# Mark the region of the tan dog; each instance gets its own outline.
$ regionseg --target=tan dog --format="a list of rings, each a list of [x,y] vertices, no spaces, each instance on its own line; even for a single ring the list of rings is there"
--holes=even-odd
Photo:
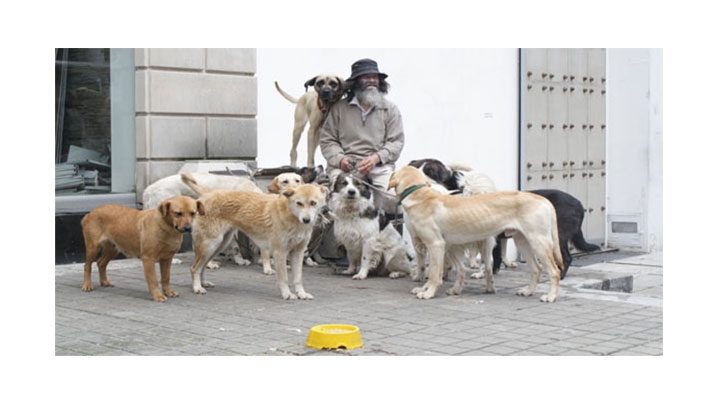
[[[310,299],[314,297],[305,291],[302,282],[303,255],[310,238],[315,220],[325,203],[328,191],[325,187],[312,184],[307,184],[288,189],[279,195],[224,190],[208,191],[198,186],[190,174],[182,174],[183,182],[201,194],[199,201],[203,203],[206,215],[199,218],[194,225],[192,234],[195,253],[195,260],[191,269],[194,292],[200,294],[206,293],[205,287],[213,287],[213,284],[204,279],[205,264],[216,254],[224,249],[231,240],[234,232],[239,230],[249,237],[263,251],[269,251],[275,259],[277,281],[284,299]],[[291,292],[288,285],[287,262],[288,255],[294,276],[294,285],[297,295]]]
[[[314,87],[315,92],[307,92],[297,99],[282,90],[277,82],[274,83],[277,90],[285,99],[296,105],[294,116],[294,123],[292,145],[290,154],[292,167],[297,167],[297,147],[306,124],[309,122],[307,145],[308,149],[307,166],[315,167],[314,159],[319,143],[319,135],[318,131],[332,105],[341,98],[344,90],[344,81],[337,76],[325,74],[316,76],[306,81],[304,85],[306,90],[310,86]]]
[[[170,288],[170,270],[172,258],[180,248],[183,240],[183,233],[191,231],[193,223],[198,214],[204,215],[203,204],[183,195],[163,200],[157,208],[140,210],[120,205],[109,204],[99,206],[86,215],[81,221],[86,249],[86,258],[82,291],[92,291],[91,271],[92,263],[101,250],[102,254],[97,262],[101,286],[113,286],[107,277],[106,267],[111,260],[121,253],[129,257],[139,257],[143,262],[144,271],[149,290],[154,300],[162,302],[167,301],[167,296],[175,297],[179,294]],[[160,263],[162,291],[159,289],[155,269],[155,261]]]
[[[417,297],[425,299],[434,297],[437,289],[442,283],[443,261],[446,245],[460,245],[476,241],[491,239],[501,232],[512,234],[518,248],[523,255],[532,271],[531,283],[527,287],[518,291],[518,295],[529,296],[533,294],[538,282],[540,271],[535,257],[548,273],[550,281],[550,292],[540,298],[544,302],[553,302],[557,300],[560,271],[558,266],[562,267],[562,258],[559,245],[555,211],[551,203],[544,198],[531,193],[515,191],[490,193],[471,196],[458,196],[444,195],[431,188],[423,173],[415,167],[406,166],[393,173],[387,189],[395,189],[398,199],[406,213],[406,225],[414,241],[420,242],[427,248],[430,257],[429,278],[425,285],[413,290]],[[486,269],[486,292],[494,294],[495,290],[492,273]],[[464,271],[460,271],[455,286],[449,293],[460,294],[464,280]],[[461,250],[452,253],[462,254]]]
[[[268,186],[268,192],[275,194],[279,194],[283,191],[289,188],[295,188],[303,184],[304,182],[302,178],[299,174],[292,172],[285,172],[287,173],[282,173],[273,178],[271,182]]]

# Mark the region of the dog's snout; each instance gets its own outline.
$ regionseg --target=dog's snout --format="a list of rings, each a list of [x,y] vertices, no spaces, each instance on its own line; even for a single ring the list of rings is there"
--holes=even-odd
[[[302,222],[306,224],[309,224],[311,221],[311,219],[307,217],[306,217],[302,219]]]
[[[189,233],[192,231],[192,227],[191,225],[187,225],[183,226],[179,225],[175,227],[179,232],[184,233]]]
[[[349,189],[347,192],[348,195],[352,197],[354,197],[357,193],[358,192],[354,189]]]

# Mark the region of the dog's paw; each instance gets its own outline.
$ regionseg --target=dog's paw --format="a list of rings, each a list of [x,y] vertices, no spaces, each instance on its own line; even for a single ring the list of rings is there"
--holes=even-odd
[[[515,262],[509,261],[503,261],[503,265],[507,268],[517,268],[517,264]]]
[[[202,281],[202,287],[210,288],[214,288],[215,287],[214,283],[208,281],[204,281],[203,283]]]
[[[310,294],[304,291],[298,291],[297,294],[298,298],[302,299],[303,300],[311,300],[315,298]]]
[[[431,299],[435,296],[435,292],[433,291],[426,291],[417,294],[416,297],[420,299]]]
[[[298,298],[295,294],[288,292],[289,293],[284,293],[282,294],[282,298],[286,300],[295,300]]]
[[[485,278],[485,274],[484,270],[482,271],[476,272],[471,274],[470,277],[474,279],[481,279]]]
[[[167,297],[164,294],[160,293],[154,293],[153,296],[153,300],[157,302],[165,302],[167,301]]]
[[[460,295],[460,293],[459,289],[457,289],[453,287],[453,288],[448,289],[446,292],[447,295]]]
[[[392,272],[387,276],[391,279],[395,279],[404,277],[406,273],[402,272]]]
[[[271,268],[264,268],[263,271],[264,274],[269,275],[273,275],[277,273]]]
[[[171,289],[165,289],[164,292],[166,296],[171,297],[178,297],[179,295],[180,294],[176,291]]]
[[[317,267],[318,265],[318,263],[314,261],[311,257],[307,257],[306,259],[305,257],[305,265],[312,267]]]
[[[534,292],[527,287],[526,287],[519,289],[516,293],[516,295],[528,297],[526,296],[532,296]]]
[[[81,288],[82,291],[87,292],[93,291],[94,289],[91,283],[83,283],[82,287]]]
[[[217,261],[211,260],[206,266],[207,269],[216,270],[214,269],[219,269],[220,267],[219,263]]]
[[[355,274],[355,270],[353,269],[349,269],[349,268],[343,271],[340,271],[339,274],[344,275],[351,275]]]
[[[173,258],[171,261],[172,264],[182,264],[182,260],[181,260],[177,258]]]
[[[100,285],[103,287],[114,287],[114,285],[108,280],[101,280]]]
[[[193,290],[194,293],[197,294],[203,295],[207,293],[206,289],[205,289],[201,287],[194,287]]]
[[[367,278],[367,274],[359,273],[357,274],[356,274],[351,278],[354,280],[363,280]]]
[[[240,255],[238,254],[233,256],[233,259],[236,264],[240,266],[248,266],[252,264],[253,263],[249,260],[245,259]]]
[[[552,296],[549,294],[545,294],[547,295],[543,295],[540,299],[541,302],[545,302],[550,303],[556,302],[557,298],[557,296],[556,295]]]

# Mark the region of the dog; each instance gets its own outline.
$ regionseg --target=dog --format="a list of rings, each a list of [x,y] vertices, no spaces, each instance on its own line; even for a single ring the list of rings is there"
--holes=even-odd
[[[558,232],[561,251],[564,265],[561,270],[561,280],[564,279],[572,262],[573,258],[570,252],[570,242],[578,250],[586,253],[601,250],[600,246],[589,243],[585,240],[582,231],[582,224],[584,217],[584,208],[581,202],[570,194],[560,190],[550,189],[538,189],[536,190],[529,190],[529,192],[542,196],[549,200],[555,208],[557,218]]]
[[[170,197],[178,195],[185,195],[196,199],[200,196],[189,187],[183,183],[180,174],[174,174],[158,180],[144,189],[142,198],[143,202],[143,208],[155,208],[163,200]],[[243,190],[259,193],[263,192],[250,177],[243,177],[232,175],[225,175],[200,172],[192,174],[201,187],[209,189]],[[250,255],[251,249],[246,238],[241,235],[237,235],[236,240],[236,252],[229,252],[237,265],[248,265],[252,262],[244,258]],[[216,269],[221,266],[217,261],[212,261],[207,264],[210,269]],[[180,259],[174,258],[172,263],[177,264],[182,263]]]
[[[561,280],[564,279],[572,262],[572,256],[570,252],[570,242],[578,250],[586,253],[601,250],[600,246],[586,242],[582,233],[582,222],[584,218],[584,208],[581,202],[571,195],[561,190],[549,189],[541,189],[527,191],[547,198],[555,208],[558,228],[558,232],[564,267],[561,270]],[[490,178],[483,174],[461,166],[447,166],[435,159],[413,160],[410,165],[420,168],[426,176],[441,184],[449,190],[455,190],[464,195],[480,194],[494,191],[495,187]],[[516,264],[506,258],[506,249],[508,237],[501,233],[497,238],[498,243],[493,251],[493,272],[497,274],[501,262],[508,268],[516,268]],[[475,255],[470,253],[470,268],[480,267],[472,264]],[[483,271],[470,275],[474,278],[480,278],[484,276]]]
[[[327,187],[310,184],[304,184],[296,188],[289,188],[279,195],[254,193],[245,191],[207,190],[197,184],[191,174],[181,174],[184,183],[200,194],[199,201],[204,205],[205,215],[199,218],[193,226],[192,235],[195,258],[191,268],[193,291],[197,294],[206,294],[206,287],[213,287],[212,283],[204,279],[205,264],[229,244],[234,233],[238,230],[245,234],[262,250],[270,252],[275,259],[277,281],[283,299],[313,299],[312,295],[306,292],[302,283],[303,254],[310,239],[314,223],[328,196]],[[288,285],[287,263],[288,255],[294,276],[293,282],[296,294],[291,292]]]
[[[430,257],[429,276],[426,284],[413,290],[418,298],[427,299],[434,297],[437,289],[442,283],[443,260],[446,246],[460,245],[485,239],[490,247],[495,236],[502,232],[512,234],[518,248],[525,257],[532,272],[530,285],[517,291],[518,295],[533,296],[541,273],[535,258],[548,273],[550,284],[549,292],[541,297],[541,302],[555,302],[558,297],[559,280],[562,257],[560,250],[554,209],[548,200],[535,194],[517,191],[496,192],[471,196],[460,196],[444,195],[432,189],[422,171],[412,166],[405,166],[391,174],[388,189],[395,189],[396,195],[406,214],[406,225],[414,241],[418,239],[427,249]],[[492,271],[486,267],[486,293],[495,293]],[[448,293],[459,294],[464,282],[464,272],[459,272],[455,285]],[[486,250],[483,254],[490,258],[491,252]],[[458,253],[450,251],[457,257]]]
[[[379,275],[387,275],[391,278],[397,278],[410,274],[411,267],[407,250],[400,234],[388,221],[384,220],[385,216],[374,206],[371,177],[367,176],[360,177],[349,173],[341,173],[335,180],[333,184],[329,202],[330,210],[335,218],[334,229],[336,240],[345,247],[348,255],[349,264],[348,269],[340,274],[353,275],[352,279],[359,280],[366,279],[370,271]]]
[[[311,183],[321,178],[324,174],[323,166],[319,166],[315,168],[303,168],[295,170],[292,172],[284,172],[277,175],[273,180],[268,187],[269,192],[275,194],[281,194],[285,189],[297,187],[302,184]],[[315,224],[311,238],[306,251],[304,260],[306,265],[314,267],[318,266],[318,263],[323,261],[318,254],[323,237],[331,221],[327,217],[327,205],[323,207],[318,219]]]
[[[143,209],[156,208],[160,202],[173,196],[182,195],[197,198],[198,194],[182,182],[180,174],[175,174],[161,179],[146,187],[142,194]],[[222,175],[206,173],[194,173],[193,176],[199,185],[208,189],[218,189],[250,191],[262,193],[262,191],[251,178],[228,175]]]
[[[428,158],[426,159],[412,160],[409,165],[417,168],[423,172],[427,178],[431,179],[431,186],[438,191],[447,194],[457,194],[466,196],[470,195],[483,194],[497,191],[495,184],[490,177],[483,173],[476,171],[469,167],[457,164],[447,165],[436,159]],[[484,241],[469,243],[466,247],[468,262],[470,268],[480,268],[477,258],[478,253],[486,247],[483,246]],[[506,239],[501,240],[506,244]]]
[[[294,123],[292,145],[290,156],[291,160],[290,164],[293,168],[297,166],[297,147],[306,124],[309,122],[307,138],[308,149],[307,166],[313,167],[315,154],[319,144],[319,135],[318,131],[333,104],[340,100],[344,92],[344,80],[337,76],[328,74],[322,74],[307,80],[304,84],[306,91],[300,98],[295,98],[281,89],[276,80],[274,84],[277,90],[285,99],[296,105],[294,116]],[[315,91],[307,93],[307,89],[312,86]]]
[[[92,263],[101,251],[102,253],[97,262],[101,286],[108,287],[114,286],[107,278],[107,264],[120,253],[128,257],[138,257],[142,260],[146,281],[153,300],[164,303],[168,297],[176,297],[180,295],[170,287],[170,270],[173,257],[181,247],[184,233],[191,231],[194,222],[205,213],[203,203],[198,202],[187,196],[176,196],[163,201],[154,209],[139,210],[121,205],[109,204],[98,206],[82,218],[81,223],[86,249],[86,258],[82,291],[93,291],[91,276]],[[160,267],[162,292],[159,287],[154,262],[159,262]]]

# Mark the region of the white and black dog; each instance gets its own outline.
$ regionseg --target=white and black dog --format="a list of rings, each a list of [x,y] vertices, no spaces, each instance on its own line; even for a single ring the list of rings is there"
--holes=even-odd
[[[395,278],[407,275],[411,272],[410,260],[412,255],[399,233],[385,218],[385,214],[375,207],[371,188],[372,182],[369,176],[360,177],[349,173],[341,173],[333,182],[329,205],[330,210],[334,218],[334,232],[337,242],[343,245],[348,255],[349,267],[341,274],[352,274],[354,279],[365,279],[370,272]]]
[[[556,211],[559,241],[564,265],[560,272],[563,280],[572,261],[569,245],[570,241],[575,248],[583,252],[590,252],[600,250],[600,246],[586,242],[582,232],[582,224],[584,217],[584,207],[580,201],[564,191],[552,189],[544,189],[540,190],[527,190],[532,193],[543,196],[551,202]],[[475,174],[468,176],[468,172],[450,167],[435,159],[412,160],[409,164],[418,168],[428,177],[452,191],[456,191],[462,194],[471,194],[495,191],[483,189],[483,182],[482,177]],[[507,238],[504,234],[498,236],[499,242],[493,251],[493,274],[498,272],[501,260],[508,267],[515,267],[505,257],[505,252],[502,248]]]

